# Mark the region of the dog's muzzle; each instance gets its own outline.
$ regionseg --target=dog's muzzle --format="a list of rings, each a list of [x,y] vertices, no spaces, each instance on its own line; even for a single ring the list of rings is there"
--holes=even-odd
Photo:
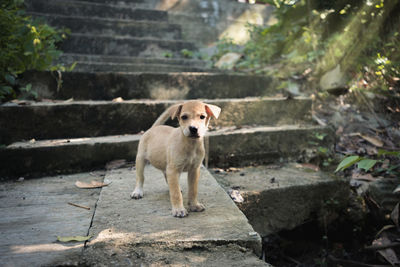
[[[195,127],[191,126],[189,127],[190,135],[189,137],[194,138],[198,138],[200,137],[198,131],[199,130]]]

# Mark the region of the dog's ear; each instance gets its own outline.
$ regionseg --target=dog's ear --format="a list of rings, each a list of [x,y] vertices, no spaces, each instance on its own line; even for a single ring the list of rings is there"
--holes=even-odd
[[[182,104],[176,104],[172,106],[169,109],[169,114],[172,120],[176,119],[174,118],[179,118],[180,112],[181,114]]]
[[[208,116],[210,116],[214,117],[216,120],[219,116],[221,111],[221,108],[215,105],[207,104],[205,106],[206,110],[206,114],[207,112]]]

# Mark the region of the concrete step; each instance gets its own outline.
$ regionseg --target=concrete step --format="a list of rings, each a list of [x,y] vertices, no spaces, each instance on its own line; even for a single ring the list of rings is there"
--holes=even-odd
[[[119,63],[124,64],[147,65],[167,65],[173,67],[184,67],[188,68],[193,67],[202,68],[206,68],[209,63],[210,62],[202,60],[194,59],[175,58],[159,57],[136,57],[97,55],[82,54],[64,53],[60,58],[58,62],[69,65],[75,62],[96,63],[100,62],[103,64],[111,63],[115,64]]]
[[[145,0],[85,0],[93,3],[93,2],[96,3],[108,4],[126,6],[131,6],[142,5],[147,1]],[[81,0],[68,0],[71,1],[83,1]]]
[[[249,266],[268,266],[253,253],[260,250],[260,239],[248,223],[244,216],[226,196],[214,179],[206,170],[202,170],[199,196],[207,206],[207,210],[201,214],[192,214],[188,217],[180,220],[166,215],[168,212],[168,193],[166,185],[157,181],[160,176],[158,172],[150,168],[145,173],[155,174],[146,180],[146,197],[135,202],[129,198],[129,192],[134,182],[135,177],[131,170],[125,169],[114,170],[108,173],[104,172],[82,173],[0,183],[0,211],[2,215],[0,219],[0,229],[2,240],[0,247],[1,266],[163,266],[172,262],[176,266]],[[84,242],[57,243],[57,236],[85,236],[89,234],[94,235],[86,248]],[[112,184],[102,189],[80,189],[75,186],[76,181],[89,183],[94,180],[102,183],[104,179]],[[146,243],[149,231],[156,227],[161,230],[154,235],[161,235],[165,238],[152,244]],[[141,222],[135,226],[127,225],[132,218]],[[132,226],[130,234],[123,236],[121,231]],[[69,205],[68,202],[91,208],[88,210]],[[102,217],[106,214],[113,216],[112,212],[121,212],[115,217]],[[139,236],[141,240],[129,240],[134,235]],[[105,234],[113,239],[104,243]],[[146,220],[153,222],[143,227]],[[199,235],[204,231],[208,231],[207,235]],[[171,231],[173,225],[180,227]],[[223,223],[232,226],[223,228]],[[221,222],[216,228],[214,222]],[[157,225],[161,220],[163,224]],[[159,244],[166,240],[165,244]]]
[[[111,184],[102,189],[93,220],[93,224],[88,234],[95,236],[88,244],[85,253],[86,262],[92,267],[111,260],[118,262],[123,262],[124,258],[129,258],[134,265],[155,266],[161,266],[168,264],[175,266],[208,266],[208,262],[212,266],[245,266],[246,259],[249,255],[255,266],[269,266],[252,255],[244,252],[251,250],[260,255],[261,249],[261,239],[248,223],[246,218],[206,169],[202,168],[198,193],[199,200],[207,207],[204,212],[190,213],[188,217],[178,219],[171,216],[168,186],[161,172],[148,165],[145,169],[145,191],[143,199],[137,200],[130,199],[130,194],[133,189],[136,174],[131,169],[117,169],[110,172],[106,175],[105,182]],[[187,259],[185,251],[190,252],[200,251],[206,254],[209,248],[211,253],[216,247],[229,248],[234,248],[242,247],[242,253],[239,249],[235,251],[244,257],[236,263],[232,258],[228,265],[220,264],[228,260],[223,254],[219,254],[220,258],[207,259],[196,257]],[[185,206],[187,201],[186,197],[187,189],[186,175],[182,175],[180,184],[183,192]],[[157,253],[145,253],[152,251]]]
[[[68,99],[73,98],[76,100],[111,100],[118,97],[125,99],[173,99],[218,98],[238,98],[256,96],[272,96],[276,94],[273,79],[267,76],[258,76],[238,74],[216,73],[111,73],[103,72],[99,73],[81,72],[65,72],[60,74],[48,72],[28,72],[24,74],[24,79],[26,83],[31,83],[33,89],[37,92],[39,97],[49,99]]]
[[[207,61],[193,59],[171,58],[164,58],[130,57],[113,56],[95,55],[73,54],[65,54],[58,59],[58,63],[67,66],[75,64],[74,71],[77,72],[150,72],[157,73],[180,72],[203,72],[211,70]]]
[[[325,218],[329,212],[333,213],[337,211],[343,212],[343,207],[348,207],[346,204],[350,197],[350,192],[349,181],[341,177],[337,177],[330,173],[313,170],[304,165],[293,163],[281,165],[265,165],[253,167],[245,167],[237,170],[237,172],[232,172],[210,171],[220,184],[224,187],[225,191],[236,190],[243,197],[243,202],[237,204],[249,220],[254,229],[262,236],[266,236],[284,230],[291,230],[309,220]]]
[[[168,21],[168,16],[167,12],[158,10],[134,8],[127,6],[118,6],[107,3],[103,3],[86,1],[77,1],[55,0],[51,1],[43,0],[24,0],[28,14],[30,12],[47,14],[62,15],[70,16],[72,14],[75,16],[118,19],[139,20],[162,21]]]
[[[165,53],[171,53],[175,57],[181,57],[181,50],[186,49],[192,51],[197,50],[193,43],[180,40],[169,40],[150,38],[127,37],[111,35],[102,35],[86,34],[72,33],[67,40],[63,41],[60,47],[61,50],[67,53],[87,54],[104,55],[127,56],[136,56],[143,57],[141,56],[163,57]]]
[[[116,136],[95,137],[18,142],[0,148],[0,178],[17,177],[36,177],[43,174],[60,173],[67,173],[104,168],[106,163],[116,159],[125,159],[129,161],[134,161],[140,135],[120,135]],[[231,128],[223,128],[219,130],[210,132],[206,146],[208,150],[208,157],[210,166],[238,166],[253,163],[268,163],[286,160],[308,160],[316,155],[319,147],[325,147],[332,152],[333,136],[329,129],[316,126],[281,126],[279,127],[257,127],[237,129]],[[325,135],[322,141],[317,136]]]
[[[178,39],[182,38],[180,26],[176,24],[171,24],[164,21],[160,22],[156,21],[139,21],[120,19],[103,18],[93,17],[81,17],[74,15],[57,15],[31,12],[30,15],[42,18],[49,24],[55,27],[62,28],[64,27],[70,29],[72,33],[76,33],[98,35],[114,35],[130,37],[139,37],[156,38],[168,40]]]
[[[88,63],[88,62],[77,61],[75,66],[74,71],[87,72],[158,72],[162,73],[169,72],[202,72],[210,70],[208,69],[199,67],[191,66],[184,66],[164,64],[144,64],[138,63],[140,64],[130,63],[114,63],[92,62]]]
[[[100,193],[100,189],[85,190],[77,188],[74,184],[77,180],[90,183],[91,180],[103,181],[104,177],[98,174],[80,173],[79,174],[51,177],[43,177],[39,179],[0,183],[0,196],[2,200],[0,204],[0,229],[2,240],[0,246],[0,252],[1,266],[76,266],[84,249],[84,242],[64,243],[57,242],[57,236],[86,236],[90,227],[96,204]],[[75,207],[67,204],[69,202],[85,206],[90,208],[90,210]]]
[[[294,161],[309,162],[307,161],[317,156],[319,148],[323,147],[329,152],[333,151],[334,137],[334,133],[329,128],[317,126],[305,126],[287,125],[274,127],[263,126],[253,127],[245,127],[238,129],[235,127],[229,127],[210,132],[209,135],[209,150],[208,159],[211,166],[225,167],[234,166],[242,166],[254,164],[261,164],[277,162]],[[320,136],[323,136],[322,141]]]
[[[43,139],[90,137],[123,134],[133,134],[147,130],[164,110],[170,105],[179,101],[130,100],[121,102],[101,101],[46,102],[33,102],[28,105],[21,106],[15,103],[9,103],[0,106],[0,126],[2,130],[0,134],[0,144],[8,144],[17,141],[34,139],[38,140]],[[212,100],[203,100],[207,103],[214,104],[222,108],[222,112],[218,120],[211,120],[211,126],[215,128],[235,126],[240,127],[252,125],[270,125],[311,124],[311,99],[300,97],[295,99],[275,98],[216,99]]]

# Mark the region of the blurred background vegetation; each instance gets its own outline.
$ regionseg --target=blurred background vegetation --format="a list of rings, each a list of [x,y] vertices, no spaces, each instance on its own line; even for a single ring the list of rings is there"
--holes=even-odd
[[[48,25],[39,19],[33,19],[25,14],[24,9],[23,0],[2,0],[0,4],[0,101],[14,98],[18,95],[23,95],[36,94],[31,88],[29,84],[23,87],[18,84],[18,76],[24,72],[30,70],[63,70],[63,66],[54,66],[53,63],[62,53],[56,46],[56,44],[66,38],[67,30],[61,29],[56,29]]]
[[[340,94],[348,90],[366,89],[399,97],[400,57],[400,3],[396,0],[391,1],[377,0],[339,0],[335,1],[323,0],[263,0],[256,2],[274,5],[277,23],[266,26],[259,26],[249,25],[251,39],[243,46],[236,45],[229,39],[223,39],[218,45],[218,51],[212,59],[216,60],[228,51],[236,52],[243,55],[239,62],[234,66],[236,70],[250,73],[261,74],[265,73],[274,75],[282,80],[281,87],[288,87],[294,82],[304,90],[311,89],[327,90],[333,93]]]

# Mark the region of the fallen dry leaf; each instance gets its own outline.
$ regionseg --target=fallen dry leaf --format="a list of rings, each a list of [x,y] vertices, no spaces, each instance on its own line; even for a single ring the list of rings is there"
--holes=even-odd
[[[400,192],[400,185],[399,185],[393,190],[393,194],[394,193],[396,194]]]
[[[370,174],[353,173],[352,175],[352,179],[367,181],[375,181],[375,178]]]
[[[118,97],[116,98],[115,98],[111,101],[114,102],[123,102],[124,101],[122,97]]]
[[[386,225],[382,227],[375,236],[377,237],[381,235],[384,231],[389,230],[395,228],[395,226],[393,225]]]
[[[91,183],[82,182],[80,181],[76,181],[75,185],[79,188],[85,189],[100,188],[106,186],[110,185],[102,182],[95,181],[91,181]]]
[[[319,166],[309,163],[302,163],[304,164],[300,164],[302,168],[310,169],[316,172],[320,170]]]
[[[24,100],[20,100],[14,99],[15,100],[11,100],[11,102],[19,105],[31,105],[31,102],[29,101]]]
[[[397,204],[393,210],[390,216],[392,221],[394,222],[397,227],[399,227],[399,203],[397,203]]]
[[[378,253],[388,262],[393,266],[399,263],[399,261],[394,250],[390,248],[388,248],[384,249],[378,250]],[[387,245],[391,244],[391,242],[385,233],[382,233],[382,236],[379,238],[373,241],[372,245],[377,245],[381,246],[383,245]]]
[[[241,170],[239,168],[231,167],[226,170],[229,172],[238,172]]]
[[[376,146],[377,147],[382,147],[383,145],[383,143],[379,138],[363,134],[359,133],[358,134],[359,136],[370,143]]]
[[[77,242],[85,241],[89,240],[92,236],[67,236],[61,237],[63,236],[57,236],[57,240],[60,242],[66,242],[79,241]]]
[[[373,156],[371,155],[376,155],[378,154],[378,150],[375,148],[377,147],[367,146],[365,148],[368,155]]]

